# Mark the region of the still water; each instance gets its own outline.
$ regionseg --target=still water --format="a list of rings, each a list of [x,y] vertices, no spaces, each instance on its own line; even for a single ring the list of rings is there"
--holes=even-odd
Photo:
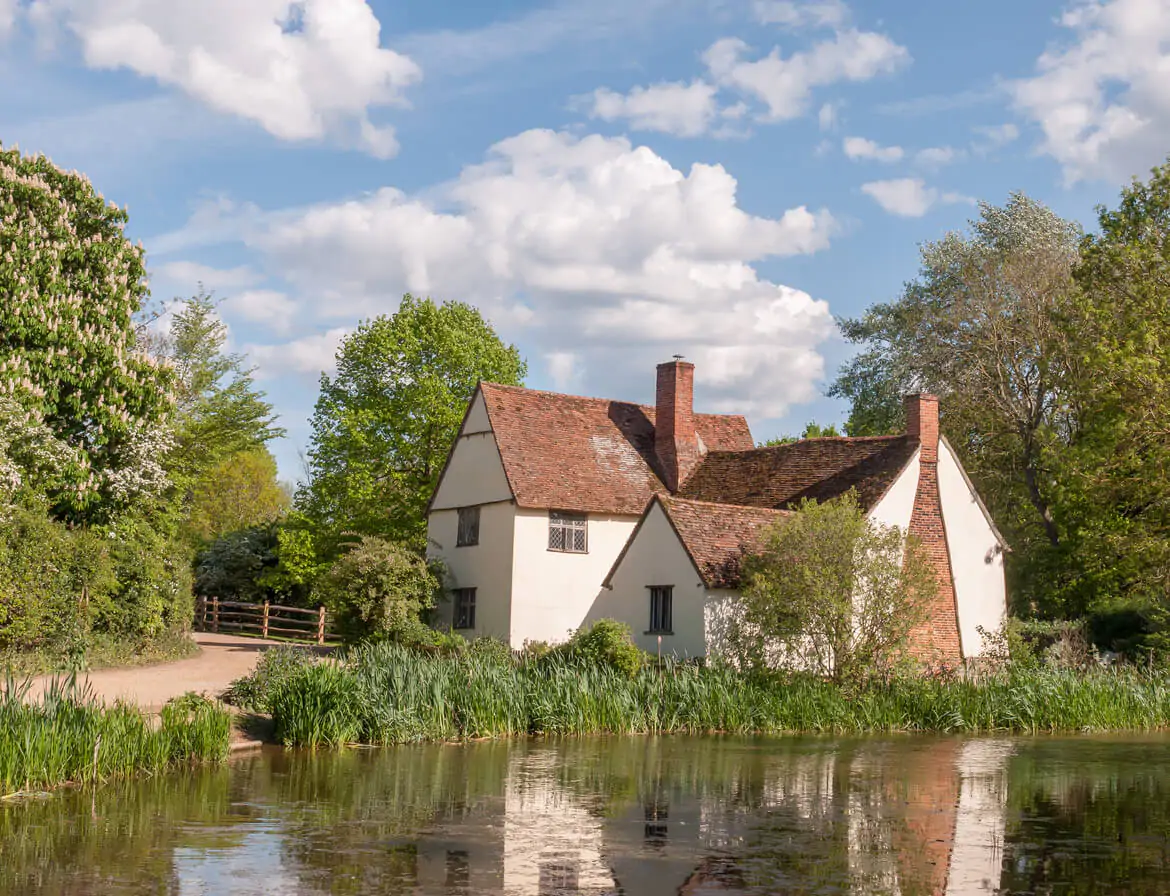
[[[874,894],[1170,894],[1170,738],[974,739],[678,738],[503,742],[312,754],[269,751],[211,768],[0,807],[0,894],[525,894]]]

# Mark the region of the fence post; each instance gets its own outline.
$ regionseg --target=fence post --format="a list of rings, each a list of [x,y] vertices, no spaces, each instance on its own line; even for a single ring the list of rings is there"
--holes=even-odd
[[[317,637],[317,645],[323,645],[325,637],[325,630],[326,610],[324,606],[320,606],[318,612]]]
[[[214,633],[218,633],[219,621],[219,599],[217,596],[212,599],[213,603],[212,614],[212,630]]]
[[[268,635],[269,621],[269,604],[268,600],[265,600],[263,606],[262,629],[262,637],[267,639]]]

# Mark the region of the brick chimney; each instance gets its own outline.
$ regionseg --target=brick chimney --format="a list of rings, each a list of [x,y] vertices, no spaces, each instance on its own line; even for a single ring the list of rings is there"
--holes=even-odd
[[[933,395],[922,393],[904,396],[906,435],[920,441],[919,479],[908,532],[916,537],[936,577],[937,593],[927,611],[927,618],[911,635],[912,653],[930,664],[960,664],[963,659],[955,590],[940,492],[938,468],[940,440],[938,398]]]
[[[655,431],[655,450],[666,486],[672,492],[676,492],[702,457],[694,422],[693,401],[694,365],[676,356],[675,360],[657,365],[657,376]]]
[[[904,396],[904,403],[907,435],[920,441],[922,450],[921,462],[938,463],[939,427],[938,397],[930,394],[919,393]]]

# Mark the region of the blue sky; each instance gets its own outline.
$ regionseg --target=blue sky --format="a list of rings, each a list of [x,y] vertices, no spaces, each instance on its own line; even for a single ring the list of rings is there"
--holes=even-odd
[[[0,140],[87,173],[106,197],[129,207],[131,236],[145,243],[155,299],[190,295],[201,281],[218,294],[235,349],[248,353],[291,434],[276,450],[285,476],[297,477],[320,370],[329,368],[336,343],[362,319],[394,310],[403,291],[474,302],[530,360],[530,386],[650,401],[655,363],[679,352],[697,363],[697,403],[702,409],[746,411],[757,439],[842,417],[845,409],[822,392],[847,354],[832,321],[893,297],[917,269],[918,244],[965,225],[980,199],[998,204],[1020,189],[1092,227],[1095,204],[1115,202],[1120,187],[1170,154],[1170,0],[924,2],[816,0],[512,0],[489,5],[448,0],[0,0]]]

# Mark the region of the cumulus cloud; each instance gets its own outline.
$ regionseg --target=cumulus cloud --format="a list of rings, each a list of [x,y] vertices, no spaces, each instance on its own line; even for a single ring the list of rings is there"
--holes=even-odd
[[[853,136],[844,138],[843,145],[843,150],[847,158],[854,160],[872,160],[887,163],[897,162],[903,158],[904,152],[900,146],[881,146],[875,142],[866,138]]]
[[[171,261],[154,268],[153,277],[182,290],[193,291],[201,285],[211,291],[230,290],[250,286],[258,282],[262,275],[248,266],[239,266],[228,269],[217,268],[190,261]]]
[[[592,94],[590,116],[607,121],[625,120],[633,130],[656,131],[687,137],[699,136],[707,131],[718,111],[716,99],[717,88],[698,79],[688,84],[680,82],[655,84],[648,87],[635,87],[626,95],[601,87]]]
[[[0,39],[6,37],[15,25],[16,15],[18,8],[18,0],[0,0]]]
[[[474,301],[506,336],[545,358],[547,372],[559,382],[570,378],[596,394],[631,395],[631,382],[649,386],[652,364],[678,352],[701,364],[705,401],[725,401],[745,411],[774,417],[792,403],[812,398],[824,365],[817,347],[834,331],[828,306],[801,291],[760,277],[753,263],[763,259],[812,253],[827,247],[836,225],[830,213],[797,206],[770,217],[749,214],[738,206],[735,178],[720,166],[697,164],[682,172],[650,150],[625,140],[533,130],[495,144],[483,163],[467,167],[455,181],[414,196],[389,187],[355,200],[272,214],[249,228],[245,238],[288,283],[304,308],[324,323],[393,311],[403,292]],[[283,352],[276,347],[257,361],[282,363]],[[294,356],[311,355],[311,345],[298,344]]]
[[[265,289],[245,290],[227,297],[223,303],[224,309],[233,317],[264,325],[267,330],[277,335],[284,335],[290,332],[299,309],[295,301],[283,292]]]
[[[833,103],[825,103],[821,107],[818,113],[818,125],[821,131],[829,131],[835,129],[838,121],[839,114],[839,110],[837,105]]]
[[[932,168],[938,168],[954,162],[961,157],[962,152],[950,146],[942,146],[938,147],[929,147],[918,151],[915,155],[915,163],[923,167]]]
[[[799,2],[792,0],[754,0],[753,9],[757,20],[764,24],[774,24],[789,28],[826,27],[841,27],[850,20],[850,12],[848,6],[841,0],[803,0]]]
[[[861,190],[871,197],[888,213],[902,217],[921,217],[939,203],[948,204],[962,202],[973,202],[970,198],[954,192],[942,192],[935,188],[927,186],[921,178],[902,178],[870,182],[862,185]]]
[[[708,48],[703,57],[712,78],[722,86],[737,90],[762,102],[767,108],[766,120],[776,121],[796,118],[805,112],[815,89],[841,82],[859,82],[896,71],[911,60],[908,51],[885,35],[855,30],[844,30],[836,33],[832,39],[819,42],[806,50],[796,52],[785,58],[777,46],[765,57],[750,60],[751,48],[739,38],[723,38]]]
[[[246,344],[242,350],[257,366],[256,375],[258,379],[275,379],[288,374],[316,376],[323,372],[332,373],[336,366],[336,354],[342,340],[351,331],[347,328],[341,327],[278,344]]]
[[[1038,58],[1035,76],[1014,84],[1015,101],[1019,109],[1039,126],[1043,135],[1040,148],[1061,164],[1067,182],[1096,178],[1123,181],[1164,160],[1170,135],[1170,0],[1107,0],[1103,2],[1081,2],[1070,6],[1059,21],[1070,34],[1067,44],[1047,51]]]
[[[398,146],[392,128],[374,123],[368,114],[373,108],[404,105],[404,89],[419,80],[421,71],[411,58],[381,46],[380,24],[366,0],[125,0],[34,0],[30,15],[43,31],[60,25],[77,37],[86,66],[97,69],[124,69],[180,89],[214,109],[251,120],[282,140],[301,141],[335,137],[379,157],[393,156]]]
[[[1000,125],[975,127],[973,130],[976,135],[976,139],[973,144],[973,151],[979,154],[985,154],[1006,146],[1019,138],[1020,134],[1018,127],[1010,122]]]

